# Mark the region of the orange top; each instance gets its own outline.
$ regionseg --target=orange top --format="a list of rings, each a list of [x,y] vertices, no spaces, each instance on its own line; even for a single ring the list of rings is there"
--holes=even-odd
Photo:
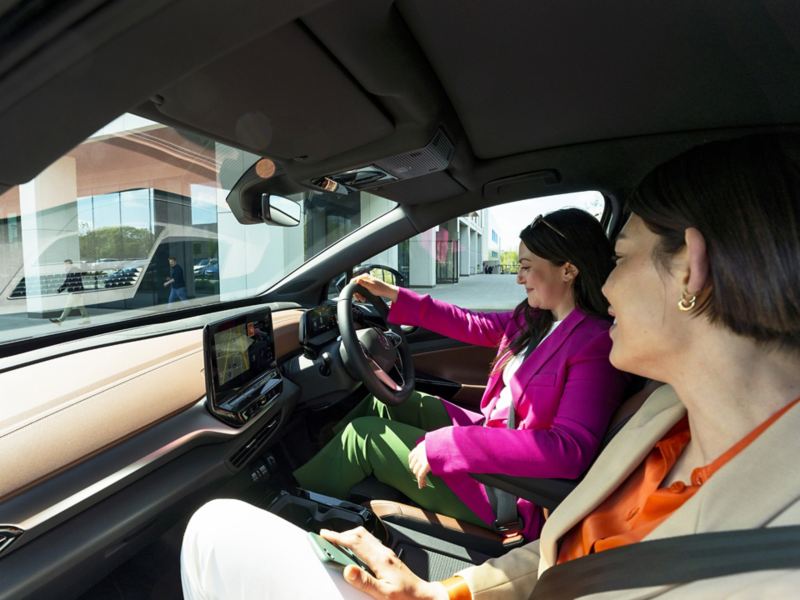
[[[563,539],[557,560],[557,564],[590,554],[640,541],[696,493],[705,482],[719,469],[745,448],[782,415],[799,402],[798,398],[775,413],[708,465],[696,468],[692,471],[690,486],[678,480],[667,487],[660,487],[663,480],[670,471],[690,440],[690,433],[687,416],[678,422],[655,446],[645,460],[625,481],[617,490],[580,523],[571,529]]]
[[[466,582],[461,576],[455,575],[441,582],[447,591],[449,600],[472,600],[473,597],[471,591]]]

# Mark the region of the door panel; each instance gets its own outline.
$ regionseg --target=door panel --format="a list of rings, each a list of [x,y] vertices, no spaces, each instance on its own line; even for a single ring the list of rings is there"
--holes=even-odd
[[[467,345],[422,328],[418,328],[407,336],[411,347],[417,378],[417,390],[435,394],[477,412],[485,389],[491,363],[496,353],[496,348]]]

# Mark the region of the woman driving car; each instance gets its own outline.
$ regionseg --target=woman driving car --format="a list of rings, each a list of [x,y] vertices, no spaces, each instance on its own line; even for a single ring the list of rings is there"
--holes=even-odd
[[[515,476],[575,478],[582,474],[594,458],[610,418],[621,399],[628,378],[609,364],[608,306],[599,289],[613,266],[611,246],[596,218],[579,209],[565,209],[537,218],[520,233],[518,283],[524,287],[527,297],[513,311],[498,313],[471,311],[385,283],[365,274],[355,280],[374,295],[391,299],[390,323],[420,326],[466,343],[498,348],[478,414],[437,397],[416,391],[403,405],[389,407],[373,396],[363,400],[340,423],[338,432],[317,455],[293,474],[303,488],[345,499],[353,485],[371,475],[397,489],[424,508],[488,527],[496,518],[484,487],[468,473],[500,473]],[[521,498],[516,504],[526,540],[537,538],[543,519],[540,508]]]
[[[307,546],[305,533],[275,516],[235,500],[216,500],[197,511],[186,532],[182,556],[183,582],[187,598],[288,597],[286,566],[302,564],[304,583],[293,588],[292,596],[346,597],[527,599],[541,573],[558,563],[641,541],[711,532],[800,524],[800,485],[796,476],[800,421],[800,189],[800,137],[772,135],[711,143],[686,152],[655,169],[642,181],[629,201],[630,217],[616,241],[617,265],[603,288],[615,319],[611,362],[617,367],[670,384],[656,390],[601,454],[583,480],[546,521],[540,539],[476,567],[466,568],[444,582],[427,582],[414,575],[394,554],[363,529],[322,533],[329,541],[353,549],[375,574],[350,565],[342,575],[326,571]],[[617,598],[784,597],[800,585],[800,571],[743,572],[685,583],[611,592]],[[243,540],[267,540],[280,531],[283,549],[263,541],[249,564],[259,563],[258,569],[239,566]],[[218,528],[213,524],[220,514],[237,516]],[[297,552],[289,559],[281,555],[289,543]]]

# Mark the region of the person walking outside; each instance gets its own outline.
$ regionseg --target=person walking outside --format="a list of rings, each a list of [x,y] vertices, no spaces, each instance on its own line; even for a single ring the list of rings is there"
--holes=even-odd
[[[184,275],[182,267],[177,263],[177,259],[171,255],[168,260],[170,267],[170,275],[164,283],[164,287],[171,286],[168,303],[172,303],[178,300],[186,301],[188,299]]]
[[[83,296],[77,292],[84,292],[82,276],[80,271],[74,267],[72,259],[64,259],[64,266],[66,275],[63,283],[57,289],[57,293],[61,293],[66,290],[68,293],[67,302],[61,314],[58,318],[51,318],[50,321],[59,325],[66,319],[73,310],[77,309],[83,318],[82,323],[86,324],[89,323],[89,315],[84,303]]]

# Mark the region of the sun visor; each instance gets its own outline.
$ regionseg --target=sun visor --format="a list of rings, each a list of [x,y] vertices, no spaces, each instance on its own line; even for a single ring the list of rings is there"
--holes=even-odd
[[[163,115],[203,131],[219,139],[262,155],[313,162],[328,158],[388,136],[394,129],[393,124],[345,71],[297,24],[293,23],[241,47],[180,80],[150,99]]]

